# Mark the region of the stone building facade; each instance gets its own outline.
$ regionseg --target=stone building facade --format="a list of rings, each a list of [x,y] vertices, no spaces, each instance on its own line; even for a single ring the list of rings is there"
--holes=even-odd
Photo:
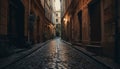
[[[62,18],[62,39],[63,39],[74,44],[75,44],[79,45],[83,47],[89,51],[96,53],[98,55],[100,55],[112,58],[117,57],[117,60],[120,60],[119,57],[120,57],[120,53],[118,53],[120,49],[119,44],[120,43],[118,43],[120,39],[117,38],[119,38],[119,33],[118,31],[120,30],[118,26],[119,24],[119,17],[117,11],[116,13],[116,8],[118,11],[118,5],[116,3],[120,3],[113,0],[80,0],[72,0],[70,5],[68,4],[69,7],[67,9],[65,13]],[[116,4],[117,5],[117,9],[116,6]],[[70,0],[66,0],[68,1]],[[64,6],[63,8],[65,8]],[[116,34],[117,32],[117,36]]]
[[[63,17],[67,10],[67,9],[71,3],[72,0],[60,0],[61,4],[61,17]]]
[[[59,11],[55,11],[54,17],[55,21],[56,34],[56,36],[60,36],[61,34],[61,12]]]
[[[9,43],[9,41],[14,43],[12,44],[19,44],[20,45],[24,43],[23,39],[24,41],[24,7],[22,3],[23,2],[13,0],[7,1],[9,0],[1,0],[1,4],[0,9],[1,7],[0,12],[0,38],[1,44],[5,42]]]
[[[53,11],[52,4],[52,0],[44,0],[44,3],[45,15],[49,20],[52,20],[52,15]]]
[[[41,0],[1,0],[0,3],[0,49],[1,49],[12,46],[16,45],[14,46],[19,47],[25,47],[26,45],[40,43],[52,38],[53,36],[54,27],[52,22],[50,20],[45,17],[45,12],[43,7],[41,3]],[[5,45],[6,44],[8,45]]]

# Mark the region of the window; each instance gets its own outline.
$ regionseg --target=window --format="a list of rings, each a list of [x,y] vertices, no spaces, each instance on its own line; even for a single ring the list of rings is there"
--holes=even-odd
[[[56,19],[56,22],[58,22],[58,19]]]
[[[55,15],[58,16],[58,14]]]

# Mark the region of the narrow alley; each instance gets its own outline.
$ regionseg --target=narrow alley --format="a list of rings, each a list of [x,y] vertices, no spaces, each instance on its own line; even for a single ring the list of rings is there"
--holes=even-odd
[[[0,69],[120,69],[120,0],[0,0]]]
[[[107,69],[107,68],[94,61],[94,64],[93,61],[86,58],[89,58],[85,56],[78,51],[74,49],[70,46],[66,44],[62,41],[61,42],[60,38],[55,38],[57,39],[52,40],[49,42],[44,46],[36,51],[30,55],[19,61],[5,68],[6,69]]]

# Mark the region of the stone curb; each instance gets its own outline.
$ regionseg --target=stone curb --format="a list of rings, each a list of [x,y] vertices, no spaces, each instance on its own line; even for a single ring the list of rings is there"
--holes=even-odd
[[[74,45],[70,43],[63,40],[62,39],[63,42],[69,45],[73,48],[81,52],[92,59],[104,66],[108,68],[106,69],[120,69],[118,68],[113,68],[113,67],[109,65],[104,62],[103,62],[100,60],[96,58],[88,53],[83,51],[83,50],[78,49],[77,47],[73,46]]]
[[[38,47],[34,47],[28,50],[24,51],[22,51],[13,55],[12,55],[9,57],[1,59],[0,60],[1,64],[0,62],[0,69],[3,69],[17,62],[18,61],[19,61],[24,58],[31,54],[42,47],[44,45],[50,41],[49,39],[48,41],[44,42],[44,43],[33,45]],[[40,45],[38,46],[36,45]]]

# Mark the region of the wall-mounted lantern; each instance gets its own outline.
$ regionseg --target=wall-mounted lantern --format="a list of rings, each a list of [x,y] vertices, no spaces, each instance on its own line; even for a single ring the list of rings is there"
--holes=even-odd
[[[64,18],[64,23],[66,24],[68,20],[66,19],[68,18]]]

